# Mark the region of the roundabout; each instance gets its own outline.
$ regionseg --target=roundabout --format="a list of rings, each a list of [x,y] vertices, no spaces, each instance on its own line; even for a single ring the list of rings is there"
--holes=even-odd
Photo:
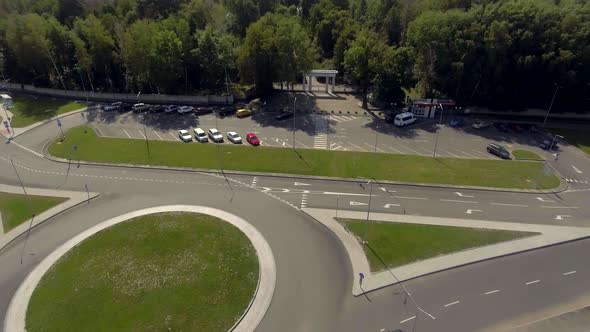
[[[4,327],[5,331],[40,331],[86,330],[90,327],[104,329],[114,326],[127,330],[214,330],[247,331],[255,329],[269,306],[274,291],[276,270],[273,255],[269,245],[253,226],[241,218],[221,210],[200,206],[175,205],[142,209],[107,220],[83,232],[65,243],[48,256],[34,269],[20,286],[9,307]]]

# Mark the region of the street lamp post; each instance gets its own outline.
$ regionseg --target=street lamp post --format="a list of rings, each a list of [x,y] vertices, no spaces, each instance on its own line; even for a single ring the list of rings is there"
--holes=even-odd
[[[368,203],[366,219],[366,226],[365,231],[363,244],[368,244],[368,239],[367,239],[369,224],[369,219],[371,204],[372,196],[373,180],[372,182],[371,180],[366,183],[370,186],[369,200]]]
[[[433,152],[433,158],[436,158],[436,153],[438,142],[438,140],[440,132],[437,130],[435,141],[435,144]],[[439,126],[442,125],[443,112],[444,108],[443,109],[442,104],[439,104],[440,111],[440,115]]]
[[[556,135],[554,136],[549,148],[549,150],[550,154],[552,150],[555,142],[557,138],[562,139],[564,139],[564,137],[560,135]]]
[[[553,96],[548,109],[545,117],[543,123],[543,127],[545,127],[545,125],[551,110],[558,91],[560,87],[561,86],[556,85],[556,88]]]
[[[293,103],[293,114],[292,131],[292,148],[295,149],[295,113],[296,101],[297,99],[295,95]]]

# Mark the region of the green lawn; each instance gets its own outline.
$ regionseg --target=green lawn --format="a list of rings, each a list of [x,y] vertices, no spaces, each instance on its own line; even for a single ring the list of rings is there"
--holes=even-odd
[[[65,113],[85,107],[85,105],[77,102],[64,100],[39,99],[35,99],[31,97],[17,96],[13,96],[13,106],[10,110],[14,115],[11,121],[11,126],[16,128],[25,127],[32,124],[52,117],[56,115]]]
[[[590,156],[590,136],[588,130],[583,130],[561,129],[553,129],[549,129],[550,132],[563,136],[566,141],[576,146]]]
[[[31,200],[30,207],[25,195],[4,193],[0,193],[0,212],[2,219],[3,228],[5,233],[11,230],[25,221],[31,218],[31,207],[34,214],[38,215],[43,212],[67,200],[68,198],[39,196],[29,196]]]
[[[397,181],[427,183],[484,186],[508,188],[536,188],[538,183],[538,188],[553,188],[559,185],[559,179],[553,174],[548,176],[543,174],[543,164],[536,162],[521,162],[498,160],[478,160],[447,158],[433,158],[421,156],[358,152],[348,152],[307,149],[297,149],[262,147],[223,145],[221,151],[224,168],[230,170],[354,178],[358,177]],[[150,156],[144,140],[135,140],[97,137],[96,133],[90,127],[78,127],[66,132],[66,141],[62,142],[56,139],[49,147],[49,153],[54,156],[67,159],[103,162],[219,169],[218,148],[214,143],[203,144],[162,141],[149,141]],[[74,145],[78,147],[77,151],[72,150]]]
[[[534,152],[527,150],[514,150],[511,152],[515,159],[528,160],[543,160],[543,158],[538,154]]]
[[[192,213],[163,213],[140,217],[114,226],[91,237],[70,251],[48,271],[33,294],[27,311],[26,326],[28,331],[227,331],[245,311],[255,291],[258,280],[258,260],[253,246],[245,235],[234,226],[214,217]]]
[[[370,221],[368,225],[365,220],[339,219],[342,223],[358,237],[361,242],[367,233],[368,245],[363,246],[371,267],[371,271],[379,271],[391,267],[399,266],[426,259],[466,249],[473,248],[533,235],[538,233],[519,232],[444,226]]]

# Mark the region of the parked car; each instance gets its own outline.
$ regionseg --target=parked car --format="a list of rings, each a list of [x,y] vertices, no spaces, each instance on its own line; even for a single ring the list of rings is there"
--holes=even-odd
[[[260,145],[261,142],[259,138],[253,133],[248,133],[246,136],[246,138],[247,142],[254,146],[256,146]]]
[[[131,110],[133,106],[134,105],[132,105],[128,103],[121,103],[117,111],[120,112],[126,112]]]
[[[524,128],[521,125],[517,124],[510,124],[510,128],[515,132],[518,133],[522,133],[524,132]]]
[[[178,131],[178,135],[182,141],[186,142],[190,142],[192,141],[192,137],[189,131],[183,129]]]
[[[195,114],[197,115],[201,115],[208,114],[213,112],[213,109],[210,107],[196,107],[195,110]]]
[[[402,127],[413,123],[417,120],[414,114],[409,112],[404,112],[395,116],[394,120],[394,124],[399,127]]]
[[[174,105],[168,105],[164,107],[164,112],[167,113],[176,113],[179,107],[180,106]]]
[[[559,150],[559,148],[557,140],[550,139],[552,140],[546,139],[548,140],[544,140],[541,144],[540,142],[539,147],[545,150],[550,150],[548,149],[555,150]]]
[[[231,106],[229,106],[225,107],[217,108],[213,110],[217,117],[224,117],[232,114],[236,112],[236,110],[235,108]]]
[[[452,127],[459,127],[463,126],[464,123],[462,119],[456,118],[451,120],[450,119],[449,125]]]
[[[152,113],[156,113],[163,112],[164,110],[164,106],[160,105],[151,105],[149,109],[149,112]]]
[[[214,142],[219,143],[223,142],[223,135],[217,130],[218,129],[212,128],[208,130],[208,135],[210,139]]]
[[[286,109],[282,111],[276,116],[275,117],[276,120],[281,120],[289,118],[294,116],[294,112],[292,110]]]
[[[498,131],[503,132],[508,132],[509,130],[507,125],[503,123],[494,123],[494,125]]]
[[[133,112],[137,113],[145,111],[149,108],[149,106],[143,103],[135,103],[132,108]]]
[[[241,138],[237,133],[232,131],[227,133],[228,140],[235,144],[240,144],[242,143],[242,139]]]
[[[108,112],[111,111],[115,111],[119,110],[120,106],[124,103],[120,102],[114,102],[109,105],[105,105],[103,108],[103,110]]]
[[[238,111],[237,109],[236,116],[239,118],[247,117],[252,115],[252,111],[248,109],[239,109]]]
[[[194,111],[194,107],[190,106],[182,106],[178,108],[177,111],[179,114],[190,113],[192,113]]]
[[[510,159],[510,153],[507,149],[500,145],[495,143],[490,143],[486,148],[488,152],[489,153],[493,154],[503,159]]]
[[[491,123],[487,122],[476,120],[475,123],[473,123],[472,127],[479,130],[488,128],[491,125],[489,124]]]
[[[195,128],[194,131],[194,135],[196,140],[202,143],[208,142],[208,138],[207,135],[203,129],[199,128]]]

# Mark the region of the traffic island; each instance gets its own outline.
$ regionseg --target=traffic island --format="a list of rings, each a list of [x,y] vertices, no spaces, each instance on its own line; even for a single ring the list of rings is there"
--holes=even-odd
[[[514,150],[511,152],[515,159],[520,160],[528,160],[543,161],[544,159],[538,154],[532,151],[519,149],[520,150]]]
[[[451,158],[434,158],[422,156],[379,153],[306,149],[296,149],[223,145],[220,150],[216,144],[189,144],[180,142],[135,140],[129,139],[99,137],[90,126],[82,126],[70,130],[66,133],[67,139],[62,142],[57,138],[46,148],[49,155],[65,160],[100,163],[218,170],[221,162],[225,170],[342,178],[363,178],[410,183],[521,189],[551,189],[560,186],[560,180],[551,169],[539,162]]]
[[[246,221],[220,210],[196,206],[166,206],[137,211],[108,220],[78,235],[52,253],[28,276],[12,299],[5,323],[5,331],[36,331],[105,330],[209,331],[254,330],[268,308],[274,290],[276,269],[270,248],[262,236]]]
[[[58,205],[67,200],[67,198],[61,197],[54,197],[30,195],[0,192],[0,213],[3,232],[0,230],[0,235],[7,233],[31,218],[34,215],[39,215],[53,207]]]

